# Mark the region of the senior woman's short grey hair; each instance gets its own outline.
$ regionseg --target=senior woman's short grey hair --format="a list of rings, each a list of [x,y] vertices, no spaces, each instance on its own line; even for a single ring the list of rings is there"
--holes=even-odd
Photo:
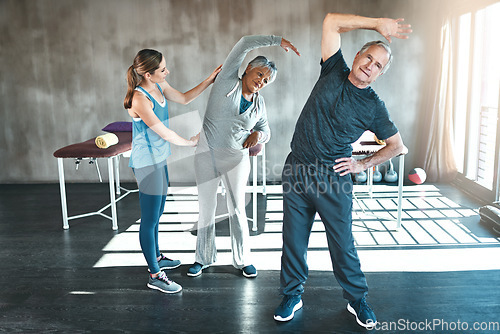
[[[363,46],[359,52],[360,55],[364,53],[370,46],[375,45],[383,47],[389,55],[389,59],[387,63],[384,67],[381,72],[381,74],[385,73],[389,68],[393,60],[392,52],[391,49],[388,44],[384,42],[379,40],[380,41],[372,41],[367,43]]]
[[[262,56],[258,56],[251,61],[250,61],[248,65],[252,68],[262,67],[267,68],[270,72],[271,73],[270,78],[268,83],[272,83],[275,79],[277,74],[277,69],[276,64],[272,61],[268,60],[266,57]]]

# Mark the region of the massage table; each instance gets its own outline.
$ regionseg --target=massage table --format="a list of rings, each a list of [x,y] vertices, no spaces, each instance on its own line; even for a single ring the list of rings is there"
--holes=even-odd
[[[118,143],[104,149],[96,147],[95,138],[82,142],[66,146],[54,152],[53,156],[57,158],[61,199],[63,223],[63,229],[69,229],[69,220],[81,218],[95,215],[99,215],[111,220],[113,230],[118,230],[117,218],[116,203],[130,193],[139,190],[129,190],[120,186],[119,167],[119,158],[122,156],[130,156],[132,141],[132,132],[128,131],[113,132],[118,138]],[[63,159],[73,158],[77,167],[82,160],[90,159],[90,163],[96,163],[97,170],[100,178],[101,178],[97,164],[97,159],[106,159],[108,166],[108,176],[110,196],[110,203],[97,211],[73,216],[68,216],[65,184]],[[111,216],[104,214],[103,211],[107,210],[111,206]],[[115,195],[120,195],[122,190],[126,192],[117,199]]]
[[[374,134],[370,131],[366,131],[356,142],[352,144],[353,149],[352,156],[356,159],[360,159],[374,154],[385,146],[377,143],[374,138]],[[403,189],[404,169],[404,158],[408,151],[407,147],[405,145],[402,153],[397,156],[399,159],[398,191],[397,208],[396,230],[399,230],[401,226],[402,208]],[[369,168],[367,172],[367,182],[369,197],[372,198],[373,176],[373,168]],[[364,208],[358,200],[354,192],[353,195],[363,212],[366,213]]]

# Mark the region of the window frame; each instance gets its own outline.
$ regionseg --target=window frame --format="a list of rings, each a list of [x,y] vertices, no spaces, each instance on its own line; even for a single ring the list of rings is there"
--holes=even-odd
[[[472,118],[475,116],[472,111],[475,106],[473,105],[475,92],[469,88],[474,87],[476,77],[474,76],[475,68],[475,54],[478,41],[475,37],[477,28],[476,18],[479,11],[491,5],[495,4],[495,2],[491,2],[477,8],[465,10],[454,16],[451,21],[453,44],[452,51],[456,59],[458,55],[458,43],[460,39],[460,20],[461,16],[470,13],[470,31],[467,80],[467,102],[465,124],[463,165],[460,167],[454,182],[458,186],[475,197],[485,202],[498,201],[500,198],[500,135],[500,89],[499,89],[497,109],[497,116],[495,140],[494,158],[492,190],[478,183],[477,167],[478,151],[475,157],[471,156],[472,149],[471,145],[477,145],[475,140],[473,144],[470,139],[471,135],[471,128],[475,122]],[[453,88],[453,128],[454,142],[456,145],[457,128],[456,130],[457,108],[456,104],[458,93],[458,83]],[[456,81],[458,74],[458,61],[454,61],[453,68],[454,76]],[[471,173],[469,159],[475,159],[475,170]],[[474,180],[470,179],[470,174],[474,175]]]

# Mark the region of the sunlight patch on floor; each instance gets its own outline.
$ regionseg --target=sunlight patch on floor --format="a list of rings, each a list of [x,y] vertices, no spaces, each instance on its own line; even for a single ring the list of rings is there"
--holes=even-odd
[[[434,272],[457,271],[486,270],[500,270],[500,248],[466,248],[462,249],[429,249],[395,250],[361,250],[357,252],[364,272]],[[127,253],[106,253],[93,267],[141,266],[147,267],[143,255],[139,252]],[[280,270],[281,251],[267,251],[265,252],[253,252],[252,256],[253,262],[258,270]],[[308,255],[309,270],[320,271],[331,271],[332,269],[329,252],[325,250],[321,251],[309,250]],[[169,255],[178,259],[184,264],[190,264],[194,262],[194,253],[177,253]],[[231,253],[225,252],[219,252],[217,262],[213,265],[232,265]]]
[[[403,212],[402,228],[394,232],[395,219],[397,207],[396,203],[397,193],[394,186],[378,185],[373,187],[373,197],[360,196],[354,203],[353,220],[353,233],[363,269],[365,272],[444,271],[481,270],[500,269],[500,238],[477,236],[462,223],[461,219],[477,216],[477,211],[462,207],[453,201],[441,195],[436,187],[429,185],[404,187]],[[172,188],[166,204],[165,212],[160,221],[159,232],[159,244],[165,254],[186,264],[193,264],[196,241],[196,236],[191,233],[198,218],[197,192],[195,187]],[[253,263],[259,270],[280,270],[282,235],[282,201],[281,186],[267,186],[265,221],[259,234],[251,236]],[[139,266],[147,266],[140,248],[138,234],[140,224],[138,220],[125,231],[115,236],[103,249],[104,254],[94,267]],[[310,270],[331,270],[331,262],[323,224],[317,214],[309,241],[308,263]],[[232,261],[230,240],[229,236],[216,236],[216,244],[219,251],[217,265],[231,265]],[[356,187],[354,191],[363,191],[363,186]],[[361,205],[365,212],[360,209]]]

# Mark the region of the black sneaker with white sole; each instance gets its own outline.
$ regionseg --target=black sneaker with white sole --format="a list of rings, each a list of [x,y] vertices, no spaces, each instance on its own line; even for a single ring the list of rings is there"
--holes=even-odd
[[[203,265],[197,262],[195,262],[188,270],[187,275],[191,277],[196,277],[202,274],[202,270],[207,268],[210,266],[206,265]]]
[[[366,328],[371,329],[376,326],[377,322],[375,314],[367,303],[365,297],[362,298],[355,301],[350,301],[347,305],[347,309],[351,314],[355,315],[357,323],[361,326]]]
[[[253,278],[257,277],[258,274],[256,269],[253,265],[249,265],[247,266],[246,266],[241,269],[242,271],[243,276],[249,278]]]
[[[294,315],[296,311],[302,308],[303,304],[302,300],[300,295],[285,295],[282,300],[281,304],[276,308],[274,315],[274,320],[284,322],[293,319]]]

